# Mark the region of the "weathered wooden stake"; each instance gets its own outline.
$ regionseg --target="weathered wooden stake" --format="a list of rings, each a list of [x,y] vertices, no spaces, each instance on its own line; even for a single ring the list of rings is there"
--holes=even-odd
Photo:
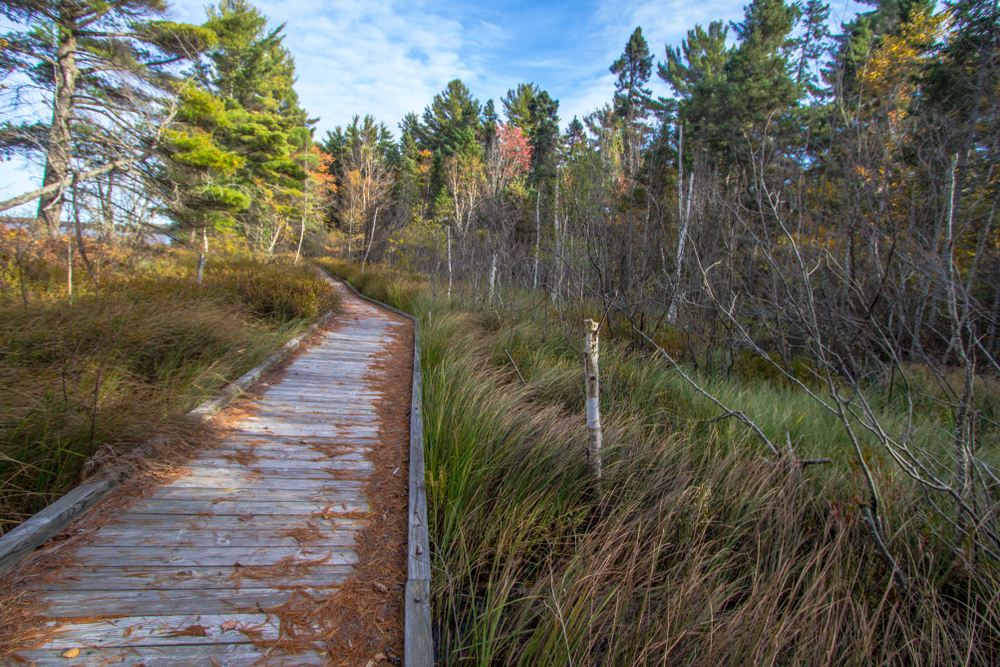
[[[598,368],[599,350],[599,323],[587,318],[585,322],[586,333],[585,346],[586,399],[588,434],[588,460],[590,469],[596,481],[596,487],[599,494],[601,493],[601,480],[602,472],[601,455],[602,433],[600,421],[599,394],[599,372]]]

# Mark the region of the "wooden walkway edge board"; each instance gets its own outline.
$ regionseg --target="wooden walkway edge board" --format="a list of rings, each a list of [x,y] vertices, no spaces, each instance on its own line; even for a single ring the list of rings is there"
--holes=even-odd
[[[0,538],[0,574],[9,569],[79,517],[117,486],[117,481],[112,479],[101,479],[80,484],[62,497],[1,537]]]
[[[409,526],[407,578],[405,604],[404,664],[408,667],[433,667],[434,663],[431,627],[430,583],[431,578],[429,536],[427,516],[422,409],[422,377],[419,335],[420,320],[416,317],[361,294],[348,281],[340,279],[359,298],[389,310],[413,322],[414,326],[414,349],[409,477],[409,501],[408,522]]]

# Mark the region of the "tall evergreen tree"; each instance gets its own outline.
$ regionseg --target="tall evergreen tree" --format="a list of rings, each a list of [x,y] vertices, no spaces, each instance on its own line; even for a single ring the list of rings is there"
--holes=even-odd
[[[493,144],[497,137],[499,119],[495,109],[495,105],[493,99],[489,99],[483,107],[482,118],[482,143],[487,146]]]
[[[730,123],[723,123],[733,137],[750,125],[765,122],[770,118],[773,111],[791,108],[801,96],[801,90],[790,72],[789,57],[794,43],[791,33],[801,15],[799,6],[785,4],[784,0],[754,0],[745,10],[744,21],[731,25],[741,43],[725,65],[727,93],[725,97]]]
[[[630,124],[648,117],[655,106],[650,89],[646,88],[651,76],[653,57],[648,48],[648,44],[642,35],[641,27],[637,27],[630,37],[622,54],[610,67],[611,73],[617,75],[615,87],[614,106],[615,114]]]
[[[532,149],[532,172],[529,181],[536,183],[550,179],[554,174],[555,152],[559,142],[558,113],[559,100],[553,100],[549,94],[534,83],[520,83],[516,88],[509,90],[502,100],[505,115],[508,124],[519,127],[528,138]]]
[[[267,18],[247,0],[222,0],[218,5],[208,7],[208,25],[219,37],[219,47],[209,52],[209,64],[200,70],[201,80],[223,99],[228,113],[228,123],[213,130],[213,137],[219,145],[244,157],[244,163],[233,179],[251,198],[251,205],[236,216],[239,229],[254,245],[272,248],[301,200],[301,193],[306,176],[303,164],[311,143],[313,122],[299,106],[294,89],[294,62],[283,43],[282,26],[270,31],[266,31]]]
[[[444,91],[434,96],[430,105],[426,107],[422,117],[422,124],[414,128],[418,145],[446,157],[454,153],[466,135],[465,130],[478,131],[481,123],[479,103],[461,80],[456,79],[448,83]]]
[[[351,124],[344,127],[337,125],[333,131],[328,131],[322,149],[333,157],[332,165],[335,170],[339,170],[347,157],[362,146],[367,146],[374,150],[391,166],[396,166],[399,162],[399,149],[388,127],[383,123],[377,122],[373,116],[367,114],[362,121],[358,115],[354,115]]]
[[[699,24],[687,32],[687,40],[683,40],[680,48],[672,48],[668,45],[666,49],[666,62],[658,64],[658,77],[670,84],[678,96],[685,100],[691,100],[700,88],[711,89],[725,80],[724,66],[735,49],[726,47],[728,28],[721,20],[710,23],[707,33]]]
[[[530,106],[535,97],[540,92],[540,88],[534,83],[519,83],[517,87],[508,91],[501,101],[508,124],[514,125],[522,129],[526,135],[530,135],[533,128],[532,116]]]
[[[547,92],[543,90],[534,96],[529,105],[529,111],[532,126],[528,135],[530,144],[533,150],[531,179],[533,183],[551,180],[555,175],[555,165],[560,139],[558,122],[560,118],[557,114],[559,102],[551,98]]]
[[[215,41],[212,33],[199,27],[167,21],[168,5],[162,0],[9,0],[2,4],[2,14],[20,28],[3,35],[0,53],[0,76],[6,81],[2,88],[5,105],[20,108],[28,89],[42,90],[51,107],[51,120],[18,125],[5,123],[0,132],[0,150],[43,154],[45,163],[43,185],[61,187],[39,198],[38,217],[50,235],[59,231],[66,182],[77,160],[84,168],[152,154],[154,137],[137,134],[135,129],[157,124],[156,117],[165,111],[157,98],[172,91],[172,64],[193,57]]]

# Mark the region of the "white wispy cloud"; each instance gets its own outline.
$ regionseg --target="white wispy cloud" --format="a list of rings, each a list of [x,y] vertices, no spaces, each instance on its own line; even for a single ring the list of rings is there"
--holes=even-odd
[[[312,115],[321,117],[318,126],[320,136],[337,125],[348,123],[354,114],[371,114],[392,128],[408,111],[420,111],[451,79],[476,80],[475,66],[459,57],[460,50],[472,39],[461,22],[435,12],[431,4],[377,0],[363,3],[345,0],[319,3],[302,0],[267,0],[258,4],[261,11],[272,19],[272,27],[284,22],[285,44],[295,58],[298,81],[296,86],[302,106]],[[175,5],[181,18],[195,23],[204,20],[203,5],[197,0],[183,0]],[[480,43],[498,38],[499,27],[483,23],[476,26],[476,38]]]

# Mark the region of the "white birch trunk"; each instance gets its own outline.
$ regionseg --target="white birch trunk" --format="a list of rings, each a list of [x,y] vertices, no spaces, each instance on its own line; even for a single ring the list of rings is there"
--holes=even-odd
[[[687,231],[687,225],[684,213],[683,192],[683,124],[678,122],[678,176],[677,185],[678,207],[678,219],[681,225],[678,242],[677,265],[677,277],[668,310],[667,319],[670,324],[674,324],[676,320],[680,283],[679,278],[681,270],[681,259]]]
[[[489,285],[489,292],[488,303],[492,305],[494,293],[495,286],[495,282],[497,266],[497,255],[495,252],[492,257],[492,261]]]
[[[371,233],[367,248],[362,262],[362,270],[364,270],[371,248],[373,242],[379,208],[376,207],[373,218],[373,221]]]
[[[553,302],[557,301],[561,294],[564,275],[564,230],[562,229],[558,215],[559,193],[559,179],[557,173],[555,182],[554,205],[554,230],[556,250],[556,284],[552,296]]]
[[[304,238],[306,215],[306,198],[304,194],[303,201],[303,209],[300,224],[300,236],[293,264],[297,265],[297,263],[300,257]]]
[[[686,210],[682,211],[681,226],[679,232],[676,260],[675,287],[673,295],[672,295],[667,317],[669,324],[674,324],[676,320],[680,293],[680,284],[683,266],[684,253],[689,227],[691,201],[693,193],[693,180],[694,174],[689,174],[689,186],[687,199]]]
[[[537,193],[536,200],[536,240],[534,264],[533,289],[537,290],[538,284],[539,254],[540,254],[540,217],[539,213],[540,197],[540,192]]]
[[[452,244],[451,240],[450,227],[447,227],[447,251],[448,273],[448,286],[447,297],[450,304],[452,293],[453,272],[452,261]]]
[[[68,296],[71,302],[72,301],[73,287],[73,258],[72,241],[71,237],[67,234],[67,245],[68,253],[67,251],[68,261],[67,274]]]
[[[601,494],[601,483],[602,471],[601,456],[602,434],[600,419],[599,390],[599,371],[598,367],[599,353],[599,324],[588,318],[585,322],[586,337],[584,350],[585,354],[586,401],[588,435],[588,462],[591,473],[595,479],[597,491]]]

